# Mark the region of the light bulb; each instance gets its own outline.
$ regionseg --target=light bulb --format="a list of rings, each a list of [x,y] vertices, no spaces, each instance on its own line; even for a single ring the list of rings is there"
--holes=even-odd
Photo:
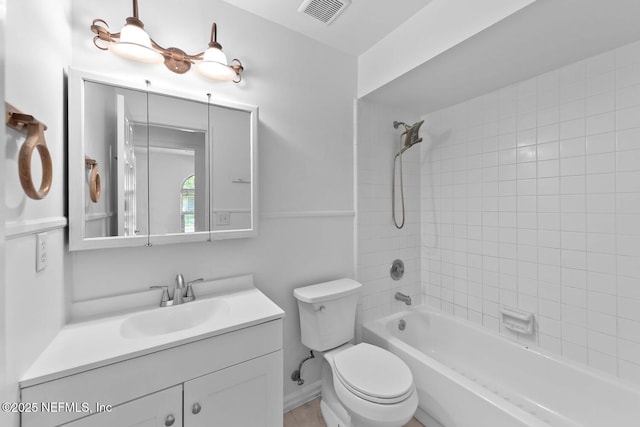
[[[236,72],[230,67],[228,65],[226,56],[222,50],[216,47],[209,47],[205,52],[203,56],[203,60],[195,64],[197,71],[206,78],[219,81],[233,81],[236,77]]]
[[[164,59],[163,55],[152,48],[150,37],[140,26],[128,23],[123,28],[120,33],[120,40],[110,45],[109,49],[115,54],[126,59],[146,63],[162,63]]]

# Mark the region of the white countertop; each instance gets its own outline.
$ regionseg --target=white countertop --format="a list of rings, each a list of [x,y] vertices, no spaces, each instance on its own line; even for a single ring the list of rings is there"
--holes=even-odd
[[[167,312],[178,307],[158,307],[69,324],[64,326],[50,344],[29,369],[21,379],[20,386],[24,388],[63,377],[157,351],[222,334],[284,317],[284,311],[255,287],[234,292],[222,293],[207,297],[202,297],[186,304],[197,304],[210,298],[222,299],[229,307],[228,313],[223,316],[217,316],[208,321],[191,328],[166,334],[132,339],[123,337],[121,331],[122,324],[133,315],[159,310]]]

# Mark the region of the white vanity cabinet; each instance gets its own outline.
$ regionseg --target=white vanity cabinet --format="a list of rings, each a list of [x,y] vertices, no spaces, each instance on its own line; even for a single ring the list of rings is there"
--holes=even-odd
[[[209,337],[172,344],[145,354],[133,354],[112,363],[97,367],[85,366],[72,373],[52,379],[43,377],[21,384],[21,402],[59,402],[85,404],[92,412],[70,410],[50,412],[23,413],[21,427],[52,427],[64,425],[70,427],[130,427],[183,427],[215,426],[254,427],[281,427],[283,422],[283,384],[282,319],[278,318]],[[112,405],[111,412],[94,413],[98,405]]]

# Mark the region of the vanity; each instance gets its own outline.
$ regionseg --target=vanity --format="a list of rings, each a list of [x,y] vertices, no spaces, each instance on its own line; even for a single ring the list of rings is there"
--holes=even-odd
[[[283,422],[283,310],[253,286],[253,276],[245,276],[203,282],[194,286],[197,300],[176,306],[159,307],[160,292],[146,292],[126,296],[130,306],[145,301],[147,306],[130,308],[123,312],[86,319],[66,325],[20,381],[21,401],[24,406],[21,421],[22,427],[51,427],[63,425],[71,427],[144,426],[202,427],[215,425],[244,427],[281,427]],[[103,307],[121,307],[123,296],[101,303]],[[150,295],[156,303],[152,307],[148,305]],[[96,312],[96,307],[86,307],[87,312]]]

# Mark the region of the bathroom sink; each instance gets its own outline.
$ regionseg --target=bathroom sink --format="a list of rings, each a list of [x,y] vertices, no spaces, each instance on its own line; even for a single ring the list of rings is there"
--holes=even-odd
[[[122,324],[120,330],[120,334],[125,338],[136,338],[157,336],[185,330],[193,328],[208,322],[217,317],[224,316],[229,313],[229,304],[223,300],[218,298],[210,298],[212,299],[199,300],[182,304],[177,306],[165,307],[155,309],[143,313],[135,314],[125,319]]]

